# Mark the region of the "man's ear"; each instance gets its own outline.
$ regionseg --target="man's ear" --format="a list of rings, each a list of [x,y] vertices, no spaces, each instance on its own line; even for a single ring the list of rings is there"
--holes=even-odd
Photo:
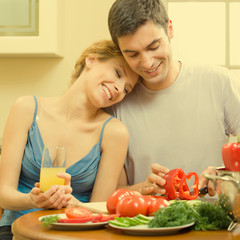
[[[87,68],[92,68],[92,67],[96,60],[96,58],[92,56],[88,56],[87,58],[86,56],[85,63]]]
[[[174,37],[174,33],[173,29],[172,20],[169,20],[168,25],[168,29],[167,27],[168,32],[168,36],[170,40],[171,39]]]

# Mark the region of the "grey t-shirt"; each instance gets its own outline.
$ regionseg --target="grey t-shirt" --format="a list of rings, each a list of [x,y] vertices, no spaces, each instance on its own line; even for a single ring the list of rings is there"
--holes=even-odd
[[[240,79],[235,79],[226,68],[211,66],[184,65],[183,64],[179,75],[175,82],[168,88],[161,90],[152,90],[146,89],[140,82],[134,89],[122,102],[112,107],[113,114],[128,126],[130,136],[128,153],[125,165],[126,167],[129,184],[132,184],[144,181],[151,172],[151,164],[155,162],[170,169],[181,168],[187,173],[191,171],[195,171],[199,174],[208,166],[223,166],[221,152],[222,146],[227,142],[228,134],[237,135],[240,131]]]

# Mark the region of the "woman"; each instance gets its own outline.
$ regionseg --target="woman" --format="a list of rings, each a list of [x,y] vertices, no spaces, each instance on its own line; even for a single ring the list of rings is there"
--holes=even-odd
[[[0,226],[10,226],[16,218],[30,211],[35,211],[39,208],[55,208],[60,209],[78,201],[84,202],[93,201],[106,201],[108,197],[117,187],[119,177],[123,166],[128,145],[128,131],[124,124],[101,109],[121,101],[132,89],[138,81],[138,76],[128,66],[117,47],[110,41],[104,40],[95,43],[85,50],[77,62],[72,77],[71,86],[62,96],[50,98],[44,98],[29,96],[21,97],[14,103],[6,124],[3,137],[0,173],[0,204],[5,210],[0,222]],[[44,193],[40,193],[39,184],[39,176],[44,145],[60,145],[65,147],[67,151],[67,160],[66,173],[59,174],[59,177],[65,178],[66,186],[53,186]]]

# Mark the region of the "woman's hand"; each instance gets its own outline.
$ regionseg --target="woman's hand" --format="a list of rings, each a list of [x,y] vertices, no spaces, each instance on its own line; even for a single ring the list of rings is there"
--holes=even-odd
[[[141,194],[145,195],[154,194],[165,194],[166,190],[165,192],[164,186],[166,182],[164,178],[163,180],[163,176],[170,170],[156,163],[155,163],[151,165],[152,172],[143,183],[141,191]]]
[[[214,196],[215,194],[215,189],[214,185],[212,181],[210,181],[204,177],[205,174],[210,175],[216,175],[216,167],[210,166],[208,166],[201,174],[199,178],[199,189],[200,189],[207,186],[208,188],[208,192],[209,196]]]
[[[71,175],[70,175],[66,173],[60,173],[59,172],[58,177],[66,179],[65,180],[65,185],[55,185],[51,186],[48,190],[43,193],[40,192],[39,183],[36,183],[34,188],[33,188],[29,194],[30,194],[30,200],[34,208],[40,208],[49,209],[53,208],[56,209],[60,209],[68,206],[70,201],[72,197],[71,192],[72,194],[72,189],[70,185]]]

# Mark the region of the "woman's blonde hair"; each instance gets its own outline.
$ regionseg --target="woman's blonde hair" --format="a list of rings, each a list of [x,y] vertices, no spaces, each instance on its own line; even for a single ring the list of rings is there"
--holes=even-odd
[[[122,54],[119,48],[110,40],[102,40],[95,42],[88,47],[88,48],[84,50],[79,58],[76,63],[75,66],[74,70],[72,74],[71,81],[71,85],[78,79],[84,69],[85,65],[85,60],[88,56],[92,56],[96,57],[99,61],[105,61],[112,58],[122,56]]]

